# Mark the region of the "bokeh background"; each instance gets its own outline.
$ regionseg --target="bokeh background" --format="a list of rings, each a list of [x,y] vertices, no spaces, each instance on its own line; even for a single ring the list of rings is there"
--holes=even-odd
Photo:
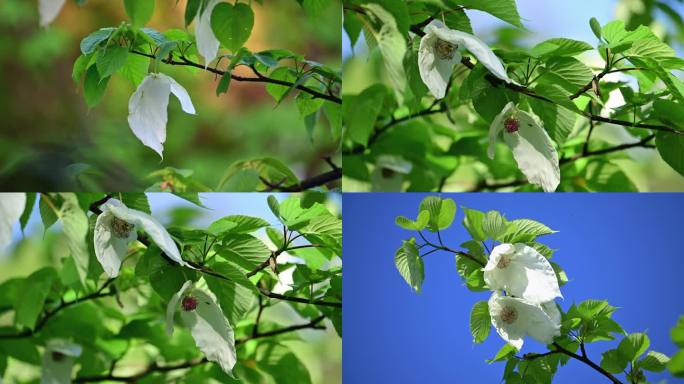
[[[493,329],[484,344],[473,344],[469,328],[470,311],[475,302],[489,299],[490,292],[469,292],[456,272],[454,256],[442,251],[425,256],[425,280],[420,294],[414,294],[394,266],[394,256],[402,241],[416,234],[394,225],[394,218],[400,214],[415,219],[421,199],[428,195],[415,193],[345,194],[344,243],[345,264],[344,293],[344,379],[350,383],[500,383],[505,363],[487,364],[484,360],[493,358],[504,342]],[[588,299],[604,299],[619,308],[612,317],[628,332],[648,332],[652,349],[670,355],[678,350],[668,334],[684,311],[684,305],[681,299],[681,272],[684,266],[681,254],[681,213],[684,203],[683,194],[608,193],[598,194],[567,193],[563,194],[485,194],[474,194],[442,194],[443,198],[452,197],[457,205],[484,211],[497,209],[509,219],[528,218],[539,221],[560,232],[538,238],[541,242],[557,250],[552,259],[566,270],[570,282],[561,288],[564,299],[557,301],[565,312],[573,304]],[[572,360],[559,369],[553,384],[603,383],[608,381],[583,363]],[[445,244],[453,248],[471,238],[462,225],[463,213],[459,208],[454,225],[441,233]],[[602,352],[617,346],[616,341],[587,344],[587,352],[592,360],[600,362]],[[527,337],[521,353],[546,351],[544,346]],[[666,373],[647,373],[649,382],[679,382]]]
[[[207,208],[200,208],[189,202],[173,195],[164,193],[147,193],[148,198],[153,216],[160,220],[166,227],[206,228],[212,222],[227,215],[240,214],[259,217],[278,227],[282,225],[269,209],[266,200],[268,194],[242,193],[208,193],[200,194],[200,199]],[[44,266],[52,265],[68,253],[66,241],[58,222],[45,233],[37,206],[32,213],[23,235],[17,222],[13,229],[13,242],[4,250],[0,249],[0,283],[14,277],[25,277]],[[342,383],[342,341],[329,321],[325,321],[326,330],[299,330],[300,341],[294,340],[284,341],[307,367],[311,375],[312,383]],[[296,312],[286,305],[275,305],[264,312],[265,320],[272,320],[285,325],[306,322]],[[6,377],[21,377],[27,380],[40,374],[39,368],[11,359]],[[341,194],[329,193],[325,202],[329,211],[338,215],[342,209]],[[142,360],[137,362],[123,360],[120,365],[136,372],[142,369],[147,362]],[[292,282],[292,269],[283,271],[280,275],[281,282],[284,286]],[[283,253],[278,262],[297,262],[293,257]],[[256,234],[262,241],[271,244],[262,228]],[[11,318],[0,316],[0,325],[11,323]],[[279,201],[283,201],[289,194],[273,194]],[[339,265],[342,260],[334,259],[330,265]]]
[[[677,0],[583,0],[561,1],[535,0],[516,0],[518,10],[526,30],[520,30],[486,13],[475,10],[466,10],[475,34],[489,44],[497,42],[497,47],[530,47],[549,38],[562,37],[585,41],[595,46],[596,39],[589,26],[589,19],[595,16],[602,26],[615,19],[624,20],[628,29],[633,29],[640,25],[645,25],[675,49],[679,57],[684,56],[684,2]],[[640,191],[684,191],[684,178],[666,164],[654,150],[635,148],[624,152],[634,161],[615,160],[628,174]],[[352,49],[348,36],[343,32],[343,46],[344,94],[356,94],[375,82],[381,74],[380,64],[377,59],[372,63],[367,60],[368,49],[362,36]],[[635,141],[623,128],[605,124],[594,132],[594,137],[616,144]],[[457,182],[474,178],[467,166],[459,170],[445,185],[445,190],[463,190],[472,184]],[[364,191],[369,189],[368,185],[347,177],[344,181],[344,191]],[[604,64],[596,52],[591,51],[580,57],[590,67],[599,67]],[[625,80],[636,86],[636,81],[623,74],[612,74],[605,77],[605,81]],[[614,91],[608,105],[614,107],[625,103],[619,91]],[[684,79],[684,71],[673,71],[674,74]],[[666,5],[674,12],[665,12],[662,4]],[[369,67],[369,63],[379,64],[377,68]]]
[[[139,191],[160,180],[147,177],[150,172],[166,167],[194,170],[193,178],[210,188],[215,188],[228,166],[235,161],[267,156],[281,159],[301,178],[331,170],[321,157],[335,153],[336,146],[323,122],[313,135],[313,144],[292,97],[277,107],[261,83],[246,84],[233,81],[227,94],[216,97],[215,89],[219,79],[209,73],[162,65],[160,70],[172,76],[187,89],[197,109],[196,117],[183,113],[177,100],[171,98],[164,160],[136,139],[127,124],[127,105],[134,88],[133,84],[117,75],[112,78],[102,102],[90,111],[85,104],[81,89],[71,80],[72,64],[79,54],[79,44],[82,38],[102,27],[117,26],[127,18],[122,1],[89,0],[82,8],[69,0],[56,20],[47,28],[38,27],[37,0],[1,0],[0,6],[0,185],[3,190],[101,190]],[[254,29],[245,46],[254,52],[276,48],[287,49],[334,68],[340,68],[340,30],[339,1],[332,1],[317,18],[308,17],[296,0],[269,0],[261,4],[252,1],[255,18]],[[154,16],[147,26],[162,31],[172,28],[183,29],[186,0],[157,0]]]

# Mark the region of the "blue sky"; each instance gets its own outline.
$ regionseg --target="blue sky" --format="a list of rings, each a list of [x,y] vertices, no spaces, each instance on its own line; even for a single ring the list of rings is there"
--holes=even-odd
[[[489,293],[472,293],[465,288],[457,275],[453,256],[445,253],[433,253],[425,258],[425,282],[421,294],[414,294],[396,270],[393,261],[395,250],[413,234],[394,225],[394,216],[403,215],[415,218],[418,206],[425,194],[377,194],[345,194],[344,244],[345,264],[344,293],[344,378],[349,383],[425,383],[500,382],[504,364],[488,365],[483,361],[492,357],[504,343],[493,330],[484,344],[473,345],[468,324],[470,309],[475,302],[488,299]],[[458,205],[483,210],[498,209],[510,219],[529,218],[540,221],[561,232],[541,239],[551,247],[558,250],[553,259],[565,268],[571,281],[561,289],[565,299],[558,302],[565,311],[572,303],[588,299],[606,299],[619,309],[613,317],[629,332],[646,331],[651,339],[651,348],[670,355],[676,350],[669,337],[669,330],[684,311],[684,304],[676,292],[681,292],[681,275],[684,265],[681,253],[681,215],[684,199],[683,194],[511,194],[493,193],[489,194],[448,194]],[[601,383],[606,381],[590,368],[573,361],[558,373],[554,384]],[[444,241],[454,248],[469,238],[461,223],[463,217],[460,208],[454,225],[443,233]],[[600,362],[600,353],[617,345],[613,342],[598,342],[587,347],[590,358]],[[522,353],[545,350],[543,346],[527,338]],[[667,373],[648,376],[654,381],[668,377]]]

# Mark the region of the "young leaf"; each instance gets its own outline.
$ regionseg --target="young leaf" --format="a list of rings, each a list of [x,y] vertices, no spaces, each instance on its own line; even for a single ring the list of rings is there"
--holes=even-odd
[[[421,201],[419,211],[427,211],[430,213],[427,228],[429,231],[436,232],[448,228],[453,222],[456,212],[456,204],[452,198],[444,199],[434,196],[429,196]]]
[[[647,350],[650,345],[650,341],[647,335],[643,333],[633,333],[622,339],[618,347],[618,351],[622,357],[628,361],[634,362],[639,357]]]
[[[489,312],[488,301],[480,301],[475,303],[471,311],[470,318],[470,329],[474,343],[482,343],[489,335],[491,328],[491,320]]]
[[[83,87],[85,100],[88,107],[92,108],[100,102],[108,85],[109,77],[101,78],[96,65],[93,65],[87,70]]]
[[[238,3],[233,5],[226,3],[220,3],[215,7],[211,16],[211,26],[216,38],[220,41],[223,46],[232,51],[235,52],[242,47],[249,37],[254,23],[254,13],[249,5],[242,3]]]
[[[141,27],[147,23],[150,19],[154,11],[155,4],[155,0],[124,0],[125,9],[128,15],[131,20],[133,26],[137,28]]]
[[[653,351],[649,351],[645,357],[639,361],[638,366],[645,370],[656,372],[660,372],[664,370],[667,364],[670,360],[670,358],[664,354],[659,352]]]
[[[600,40],[602,37],[602,32],[600,24],[596,18],[592,17],[590,20],[590,26],[595,36]]]
[[[424,276],[424,266],[422,258],[419,256],[418,251],[415,246],[415,239],[412,238],[408,241],[404,241],[402,246],[397,251],[395,255],[395,264],[398,270],[409,286],[417,292],[420,292]]]
[[[96,63],[100,78],[104,79],[107,78],[116,72],[126,64],[128,56],[128,50],[126,47],[118,46],[110,46],[98,51]]]

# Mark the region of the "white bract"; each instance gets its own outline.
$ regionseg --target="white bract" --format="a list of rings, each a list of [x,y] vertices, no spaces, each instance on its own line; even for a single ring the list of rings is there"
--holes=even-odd
[[[504,244],[497,245],[493,250],[484,269],[484,279],[490,289],[495,291],[504,290],[508,295],[518,297],[534,304],[541,304],[562,296],[555,273],[549,261],[533,248],[524,244]]]
[[[180,310],[182,320],[185,326],[189,328],[198,348],[203,352],[207,360],[217,362],[221,367],[223,371],[232,376],[232,370],[237,360],[233,330],[220,308],[210,296],[202,290],[196,289],[192,286],[192,281],[186,281],[180,290],[175,294],[168,303],[166,317],[166,330],[169,335],[173,334],[174,318],[176,311]]]
[[[51,23],[58,15],[65,3],[65,0],[39,0],[39,7],[40,25],[44,27]]]
[[[53,339],[48,341],[45,350],[42,363],[41,384],[67,384],[71,383],[71,375],[74,362],[74,358],[80,356],[82,352],[81,346],[61,339]]]
[[[12,239],[12,226],[18,221],[22,214],[26,203],[26,193],[0,193],[0,250],[2,249],[10,243]]]
[[[527,334],[541,343],[548,344],[553,343],[553,338],[560,335],[560,313],[554,302],[549,302],[542,305],[534,304],[522,299],[502,295],[496,290],[489,300],[489,310],[492,322],[498,334],[507,342],[519,350],[523,347],[523,339]]]
[[[213,31],[211,25],[211,17],[214,7],[222,1],[220,0],[210,0],[204,9],[198,15],[195,20],[195,29],[197,49],[199,53],[204,59],[205,67],[216,58],[220,44]]]
[[[163,145],[166,140],[166,128],[168,117],[167,109],[171,92],[179,99],[183,111],[190,114],[195,114],[195,109],[187,91],[171,77],[160,73],[150,73],[145,78],[131,97],[129,101],[129,114],[128,119],[129,125],[136,137],[145,145],[153,149],[163,158]]]
[[[512,151],[519,168],[529,182],[541,186],[545,192],[554,192],[560,181],[560,172],[558,155],[549,136],[538,119],[526,112],[517,109],[513,102],[509,102],[495,118],[490,126],[488,156],[493,159],[495,154],[495,148],[499,135],[503,132],[504,141]]]
[[[469,51],[496,77],[508,83],[513,82],[507,75],[502,63],[489,47],[477,37],[464,32],[450,29],[439,20],[433,20],[424,29],[425,34],[421,39],[418,54],[418,61],[420,76],[430,91],[438,100],[445,96],[447,86],[453,70],[453,66],[461,61],[461,55],[458,51],[458,47],[462,46]]]
[[[118,277],[120,266],[128,251],[128,247],[131,242],[137,239],[137,229],[141,229],[146,232],[152,241],[170,258],[181,265],[186,266],[174,241],[161,223],[146,213],[126,207],[122,202],[116,199],[110,199],[101,206],[102,213],[97,218],[94,231],[94,245],[96,256],[108,277]]]

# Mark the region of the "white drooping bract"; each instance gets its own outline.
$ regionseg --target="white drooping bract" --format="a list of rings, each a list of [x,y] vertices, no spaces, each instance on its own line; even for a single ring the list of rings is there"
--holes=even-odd
[[[486,265],[483,269],[485,281],[488,287],[494,291],[489,301],[489,310],[492,323],[501,337],[519,350],[522,346],[524,336],[528,335],[545,344],[553,343],[553,338],[560,335],[561,315],[554,301],[556,297],[562,297],[556,275],[549,261],[532,247],[524,244],[511,244],[503,243],[493,249]],[[506,296],[502,295],[500,291],[504,291]]]
[[[0,193],[0,250],[2,249],[10,243],[12,238],[12,227],[20,218],[23,212],[26,202],[26,193]]]
[[[507,244],[503,243],[493,248],[484,270],[484,279],[489,288],[496,291],[503,290],[509,295],[520,298],[536,304],[547,302],[553,300],[557,297],[562,297],[556,275],[549,261],[532,247],[524,244]]]
[[[81,346],[62,339],[53,339],[48,341],[43,356],[41,378],[41,384],[67,384],[71,383],[71,375],[74,362],[74,358],[80,356],[82,352]]]
[[[508,296],[504,296],[496,290],[489,299],[489,309],[492,323],[500,337],[519,350],[523,347],[524,337],[528,335],[542,343],[549,344],[553,342],[553,338],[560,335],[560,313],[554,301],[542,304],[535,304],[520,298]]]
[[[433,20],[424,29],[425,34],[421,39],[418,54],[418,65],[421,78],[435,98],[440,99],[445,96],[447,86],[453,70],[453,66],[461,61],[461,55],[458,51],[458,47],[462,46],[469,51],[496,77],[508,83],[513,82],[507,75],[502,63],[489,47],[481,40],[475,36],[464,32],[450,29],[445,24],[438,20]]]
[[[511,150],[520,170],[530,183],[541,186],[544,191],[549,192],[555,191],[560,181],[560,172],[558,155],[549,136],[537,118],[524,111],[518,110],[513,102],[509,102],[495,118],[490,126],[488,156],[493,159],[495,154],[495,148],[499,135],[503,134],[504,141]]]
[[[217,57],[220,44],[213,31],[211,25],[211,17],[214,7],[222,1],[220,0],[209,0],[206,6],[195,18],[195,29],[197,49],[199,53],[204,59],[205,67]]]
[[[217,362],[225,373],[232,375],[232,371],[237,359],[233,329],[214,299],[205,292],[193,287],[192,281],[186,281],[180,290],[172,297],[167,306],[166,321],[166,330],[169,335],[173,334],[174,318],[176,312],[180,310],[182,322],[190,331],[197,346],[209,361]]]
[[[127,253],[129,244],[137,238],[137,229],[143,230],[149,237],[169,258],[183,266],[187,264],[182,260],[179,250],[170,235],[161,223],[147,213],[126,207],[122,202],[116,199],[110,199],[99,208],[103,211],[97,218],[94,231],[94,245],[96,257],[109,277],[114,277],[118,276],[121,264]]]
[[[44,27],[51,23],[57,17],[65,3],[66,0],[39,0],[39,7],[40,25]]]
[[[190,114],[195,114],[195,109],[187,91],[171,77],[160,73],[150,73],[143,80],[129,100],[129,110],[128,123],[136,137],[145,145],[153,149],[163,158],[163,145],[166,140],[166,128],[168,117],[167,109],[171,92],[179,99],[183,111]]]

